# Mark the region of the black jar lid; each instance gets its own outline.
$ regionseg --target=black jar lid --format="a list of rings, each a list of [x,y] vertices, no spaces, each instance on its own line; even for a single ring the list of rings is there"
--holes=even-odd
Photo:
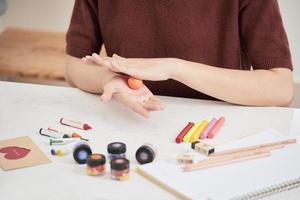
[[[101,154],[92,154],[88,156],[87,161],[87,165],[92,166],[90,167],[95,167],[100,165],[104,165],[106,161],[106,160],[105,156]]]
[[[150,146],[146,145],[144,145],[140,147],[136,152],[136,159],[140,164],[144,164],[152,162],[155,158],[155,150],[153,150]]]
[[[92,154],[91,148],[89,147],[90,146],[84,143],[81,143],[77,145],[76,146],[73,152],[73,156],[75,161],[79,164],[85,164],[87,159],[88,155]]]
[[[113,154],[122,154],[126,152],[126,144],[125,144],[121,142],[115,142],[108,144],[107,149],[108,153]]]
[[[115,159],[111,160],[111,165],[110,165],[112,170],[125,170],[130,168],[129,161],[128,159],[124,158],[117,158],[119,159]]]

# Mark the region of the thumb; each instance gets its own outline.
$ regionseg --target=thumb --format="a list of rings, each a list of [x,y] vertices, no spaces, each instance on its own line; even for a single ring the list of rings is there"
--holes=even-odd
[[[112,98],[112,97],[115,92],[115,89],[109,88],[104,88],[104,90],[100,98],[102,100],[100,101],[107,102]]]

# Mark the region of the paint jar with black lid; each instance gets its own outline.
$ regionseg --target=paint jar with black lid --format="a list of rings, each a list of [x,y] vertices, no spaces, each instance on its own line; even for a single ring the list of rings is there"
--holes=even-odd
[[[108,144],[107,149],[110,161],[111,160],[119,158],[125,158],[126,156],[126,144],[125,144],[121,142],[115,142]]]
[[[157,154],[157,150],[150,144],[145,144],[141,146],[136,152],[136,161],[137,159],[138,163],[143,164],[149,163],[153,161],[156,158]]]
[[[92,151],[89,145],[85,142],[79,142],[74,145],[73,156],[74,160],[79,164],[85,164],[88,156],[93,153],[92,152]]]
[[[100,154],[92,154],[90,155],[89,155],[86,162],[87,164],[87,174],[91,176],[96,176],[101,175],[105,173],[105,167],[106,159],[104,155]]]
[[[129,160],[125,158],[119,158],[111,160],[111,178],[115,180],[120,180],[120,181],[124,180],[128,180],[130,171],[130,167]]]

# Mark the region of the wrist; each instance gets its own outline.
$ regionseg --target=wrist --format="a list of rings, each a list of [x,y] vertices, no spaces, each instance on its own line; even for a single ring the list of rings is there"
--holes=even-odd
[[[185,66],[185,62],[187,61],[180,59],[176,58],[172,58],[172,64],[171,68],[172,67],[170,71],[171,72],[169,76],[170,76],[170,79],[177,80],[177,81],[181,80],[181,78],[184,72]]]
[[[107,76],[106,74],[105,78],[102,79],[102,85],[104,85],[110,82],[115,79],[124,79],[125,77],[124,75],[117,73],[106,70]]]

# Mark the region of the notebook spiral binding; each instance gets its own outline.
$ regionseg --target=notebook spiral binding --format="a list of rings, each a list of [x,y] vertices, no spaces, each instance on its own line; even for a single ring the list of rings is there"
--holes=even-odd
[[[273,194],[282,192],[290,190],[295,188],[300,187],[300,177],[298,177],[298,178],[278,184],[262,189],[248,193],[244,195],[239,196],[231,199],[229,200],[254,200],[259,199],[264,197],[269,196]]]

